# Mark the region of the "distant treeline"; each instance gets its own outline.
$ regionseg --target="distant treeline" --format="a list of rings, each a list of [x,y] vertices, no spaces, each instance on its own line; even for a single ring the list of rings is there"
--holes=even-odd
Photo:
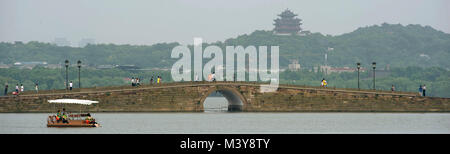
[[[390,90],[393,84],[395,87],[396,91],[414,92],[418,92],[419,86],[425,84],[427,87],[428,96],[443,97],[450,97],[450,71],[436,67],[427,68],[415,67],[409,67],[405,68],[393,68],[389,71],[376,71],[376,90]],[[319,86],[322,79],[325,78],[328,83],[328,87],[345,88],[358,88],[357,72],[333,73],[326,75],[322,72],[313,73],[305,70],[306,71],[293,72],[287,71],[280,74],[281,81],[279,82],[286,84],[291,84],[315,86]],[[365,89],[373,89],[373,77],[372,70],[360,73],[360,88]]]
[[[37,67],[31,70],[11,68],[9,69],[0,69],[0,83],[8,84],[11,92],[15,89],[16,84],[23,84],[26,90],[34,90],[34,86],[37,82],[39,89],[64,89],[65,85],[65,68],[61,69],[49,69],[41,67]],[[127,71],[119,69],[81,69],[80,76],[82,87],[96,87],[111,86],[131,84],[130,78],[140,78],[142,84],[148,84],[152,76],[154,77],[154,82],[156,82],[157,76],[161,76],[163,82],[171,82],[170,72],[166,71]],[[78,87],[78,68],[70,67],[68,72],[69,78],[69,82],[72,81],[74,89]]]

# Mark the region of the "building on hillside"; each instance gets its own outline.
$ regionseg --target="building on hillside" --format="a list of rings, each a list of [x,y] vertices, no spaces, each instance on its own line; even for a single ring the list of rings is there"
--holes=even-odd
[[[301,36],[311,35],[312,33],[309,31],[302,31],[298,34]]]
[[[57,45],[58,46],[71,46],[71,42],[69,41],[65,38],[55,38],[55,41],[54,39],[53,44]]]
[[[0,68],[10,68],[10,66],[6,64],[0,63]]]
[[[115,65],[99,65],[94,68],[98,69],[110,69],[115,68]]]
[[[290,35],[294,34],[296,35],[300,34],[301,29],[302,30],[300,26],[302,24],[301,22],[302,20],[298,18],[296,18],[297,14],[295,14],[291,11],[288,9],[285,10],[285,11],[278,15],[280,18],[275,19],[275,24],[274,22],[275,27],[273,30],[274,34],[281,35]]]
[[[114,67],[119,69],[126,70],[135,70],[140,69],[140,67],[133,65],[117,65]]]
[[[93,45],[94,43],[95,45],[95,39],[89,38],[82,38],[84,39],[80,40],[78,45],[80,46],[78,47],[84,47],[88,45],[89,44]]]
[[[44,67],[48,65],[48,63],[44,61],[33,61],[29,62],[16,62],[12,65],[15,67],[22,69],[32,69],[37,66],[42,66]]]
[[[355,68],[345,67],[338,67],[324,66],[320,66],[320,70],[325,73],[328,74],[335,73],[352,72],[356,72],[357,70],[356,66]],[[360,72],[364,72],[367,70],[364,68],[360,68]]]
[[[65,64],[49,64],[45,66],[44,67],[44,68],[53,69],[58,69],[63,68],[63,65]]]
[[[301,66],[298,62],[298,60],[293,60],[292,59],[291,64],[288,65],[288,69],[291,71],[299,71],[301,68]]]

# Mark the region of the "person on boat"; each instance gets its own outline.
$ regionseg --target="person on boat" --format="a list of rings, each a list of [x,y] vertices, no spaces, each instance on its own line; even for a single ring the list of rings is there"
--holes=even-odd
[[[67,113],[63,113],[62,118],[62,122],[65,123],[69,123],[68,118],[66,114]]]
[[[67,114],[66,113],[66,111],[64,107],[61,113],[61,115]]]
[[[61,120],[61,112],[62,111],[58,110],[56,117],[55,117],[57,122],[59,123]]]
[[[93,118],[89,115],[91,114],[87,114],[87,117],[85,119],[85,123],[88,124],[89,124],[92,119]]]
[[[89,124],[97,124],[95,121],[95,119],[91,117],[90,113],[86,114],[89,116],[86,118],[86,123]]]

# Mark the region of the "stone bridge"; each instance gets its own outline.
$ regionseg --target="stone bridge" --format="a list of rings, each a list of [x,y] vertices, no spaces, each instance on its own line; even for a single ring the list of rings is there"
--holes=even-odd
[[[155,85],[146,85],[138,87],[124,86],[108,87],[88,88],[76,89],[72,91],[60,90],[53,90],[39,91],[38,95],[34,91],[25,92],[18,96],[0,97],[0,112],[55,112],[57,106],[47,103],[47,100],[64,98],[98,100],[100,103],[86,108],[91,112],[204,112],[203,102],[212,92],[220,92],[228,101],[228,111],[263,112],[449,112],[450,98],[421,97],[414,93],[349,89],[325,88],[290,85],[280,85],[276,92],[260,92],[262,83],[242,82],[178,82]],[[68,110],[77,111],[80,109],[80,105],[64,105]]]

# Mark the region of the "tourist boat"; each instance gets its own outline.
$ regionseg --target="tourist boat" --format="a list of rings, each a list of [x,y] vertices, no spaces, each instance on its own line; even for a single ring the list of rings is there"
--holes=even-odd
[[[85,120],[86,117],[90,116],[90,113],[82,113],[81,110],[82,105],[91,105],[94,103],[98,103],[98,101],[85,100],[75,99],[59,99],[55,100],[48,100],[49,103],[58,104],[77,104],[81,105],[79,114],[73,114],[69,112],[67,112],[68,116],[67,121],[69,123],[63,123],[62,119],[58,121],[56,117],[56,114],[52,115],[50,115],[47,119],[47,127],[99,127],[99,124],[95,122],[95,119],[91,118],[94,120],[90,121]]]

